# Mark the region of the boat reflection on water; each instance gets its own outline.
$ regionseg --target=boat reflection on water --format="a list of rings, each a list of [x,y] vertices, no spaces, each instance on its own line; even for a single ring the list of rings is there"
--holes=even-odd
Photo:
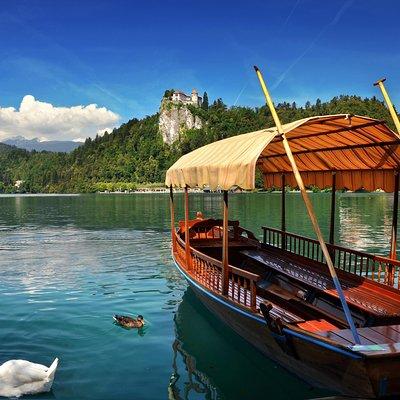
[[[168,388],[168,399],[173,400],[188,399],[191,392],[199,394],[204,394],[204,398],[212,400],[218,399],[218,393],[215,387],[213,387],[208,378],[207,375],[196,369],[196,359],[193,357],[182,348],[182,344],[179,340],[175,340],[172,346],[174,354],[173,361],[173,371]],[[186,368],[185,369],[187,376],[187,381],[184,382],[183,394],[181,395],[182,390],[179,386],[181,377],[178,370],[178,363],[179,361],[183,362]],[[181,359],[177,360],[179,356]]]
[[[173,354],[173,361],[172,365],[173,369],[168,388],[168,400],[177,400],[193,398],[201,398],[215,400],[219,398],[217,389],[210,380],[207,374],[197,367],[196,357],[198,357],[196,343],[191,343],[191,336],[196,334],[197,329],[201,330],[205,329],[205,322],[194,308],[193,302],[198,302],[190,288],[188,288],[184,295],[174,319],[175,325],[176,338],[172,344]],[[207,353],[208,347],[206,346],[203,350]],[[196,336],[192,338],[196,341]]]
[[[275,399],[307,399],[325,396],[333,393],[312,388],[263,356],[210,313],[197,298],[192,290],[188,288],[185,293],[175,315],[175,331],[176,337],[172,345],[173,354],[171,378],[168,387],[168,396],[169,400],[194,399],[205,399],[209,400],[220,399],[264,399],[268,397]]]

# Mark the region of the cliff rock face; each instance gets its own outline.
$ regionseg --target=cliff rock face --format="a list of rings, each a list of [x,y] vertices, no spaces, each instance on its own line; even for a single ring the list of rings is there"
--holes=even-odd
[[[202,128],[202,121],[198,116],[194,116],[188,108],[186,104],[172,101],[164,98],[161,103],[159,122],[159,129],[162,134],[164,143],[170,144],[177,140],[179,140],[182,132],[187,129],[198,129]]]

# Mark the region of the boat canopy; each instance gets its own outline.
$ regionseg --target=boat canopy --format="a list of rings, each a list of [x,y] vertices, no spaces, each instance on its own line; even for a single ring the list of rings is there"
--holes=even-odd
[[[332,172],[336,172],[336,188],[352,190],[363,189],[371,191],[381,189],[391,193],[394,189],[393,173],[400,168],[400,136],[394,132],[382,121],[365,117],[346,114],[333,115],[310,117],[283,125],[283,130],[288,140],[297,164],[306,186],[314,185],[323,188],[332,186]],[[166,185],[176,187],[203,187],[208,186],[213,190],[217,189],[228,190],[235,186],[245,189],[255,189],[255,167],[262,172],[265,188],[280,187],[282,174],[285,174],[286,184],[296,188],[296,183],[278,131],[273,127],[220,140],[197,149],[183,156],[170,167],[166,175]]]

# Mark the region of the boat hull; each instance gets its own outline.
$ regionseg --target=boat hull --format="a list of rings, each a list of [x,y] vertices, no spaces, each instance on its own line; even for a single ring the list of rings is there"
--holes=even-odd
[[[200,301],[216,316],[239,335],[255,347],[267,357],[271,359],[312,386],[331,390],[347,396],[370,398],[384,397],[388,393],[398,393],[400,388],[393,387],[393,382],[400,381],[400,377],[381,378],[380,359],[369,359],[351,351],[343,350],[295,332],[285,331],[285,335],[278,335],[270,330],[262,317],[253,314],[229,302],[217,294],[212,293],[190,277],[175,260],[176,265],[185,278]],[[383,363],[392,376],[393,371],[400,370],[400,364],[397,360],[387,361]]]

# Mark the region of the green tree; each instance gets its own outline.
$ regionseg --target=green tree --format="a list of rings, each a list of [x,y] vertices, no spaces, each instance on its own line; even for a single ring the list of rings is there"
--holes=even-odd
[[[207,92],[204,92],[203,97],[202,106],[201,106],[203,110],[208,110],[209,106],[209,103],[208,96]]]
[[[174,89],[168,89],[170,90],[165,90],[163,97],[163,98],[170,99],[175,91]]]
[[[228,107],[219,98],[209,106],[207,110],[199,107],[188,107],[192,113],[203,121],[203,128],[183,131],[180,140],[170,145],[164,144],[158,127],[159,118],[157,114],[140,119],[132,119],[106,135],[93,139],[87,139],[85,143],[70,153],[31,152],[0,143],[0,180],[3,184],[0,189],[6,192],[15,191],[14,183],[18,180],[24,181],[23,190],[31,192],[91,192],[120,189],[129,190],[139,184],[148,183],[163,182],[166,170],[182,155],[208,143],[239,134],[274,126],[274,121],[267,107],[252,108],[248,107]],[[340,95],[327,102],[318,101],[314,104],[307,102],[304,107],[284,102],[277,105],[277,111],[283,123],[289,122],[315,115],[323,115],[345,113],[368,116],[374,118],[387,121],[390,127],[394,129],[390,115],[384,104],[375,98],[363,98],[356,96]]]

